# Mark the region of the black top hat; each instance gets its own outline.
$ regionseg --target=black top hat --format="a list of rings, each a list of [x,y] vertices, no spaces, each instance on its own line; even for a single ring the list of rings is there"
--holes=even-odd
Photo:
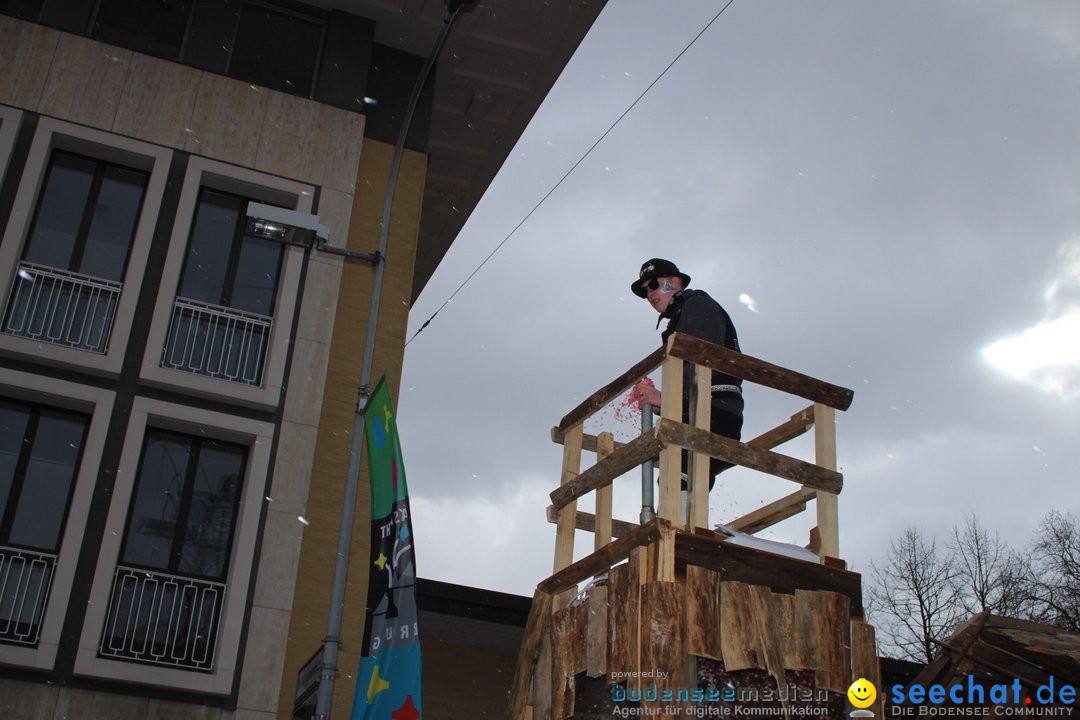
[[[684,288],[688,287],[691,279],[687,274],[680,272],[676,265],[670,261],[658,258],[654,258],[647,261],[641,266],[638,279],[631,284],[631,291],[640,298],[645,298],[647,294],[645,286],[646,282],[653,279],[663,277],[681,277]]]

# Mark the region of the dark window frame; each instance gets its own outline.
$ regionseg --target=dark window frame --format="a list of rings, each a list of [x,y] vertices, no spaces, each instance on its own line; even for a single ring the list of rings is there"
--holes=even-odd
[[[13,548],[26,551],[53,554],[59,553],[83,459],[92,416],[77,411],[13,399],[8,397],[0,397],[0,404],[26,408],[30,415],[23,436],[21,449],[13,473],[12,484],[8,491],[3,513],[0,517],[0,544]],[[33,451],[41,415],[47,412],[83,419],[83,431],[77,456],[73,468],[73,472],[58,532],[56,547],[46,550],[39,547],[12,543],[10,537],[19,507],[19,500],[26,481],[26,474]]]
[[[231,309],[242,310],[231,305],[236,287],[240,260],[245,240],[249,237],[246,228],[246,203],[260,201],[238,193],[203,184],[198,191],[177,287],[177,297],[185,297],[181,294],[189,268],[190,251],[197,225],[199,211],[206,193],[213,193],[229,197],[240,201],[241,208],[237,224],[233,231],[223,283],[220,305]],[[275,273],[275,284],[267,306],[271,312],[265,316],[274,318],[281,282],[281,272],[285,264],[286,246],[281,243]]]
[[[127,29],[122,30],[110,25],[99,25],[102,4],[107,0],[95,0],[93,7],[85,32],[86,36],[106,43],[128,48],[148,55],[178,62],[184,56],[198,0],[190,0],[186,9],[183,27],[175,53],[163,52],[160,47],[155,47],[153,42],[147,42],[145,38],[137,37],[135,42],[124,42],[120,35],[127,34]],[[146,2],[154,2],[157,0],[146,0]],[[106,32],[101,32],[100,27]]]
[[[227,581],[236,539],[237,524],[250,457],[250,447],[242,444],[213,438],[203,438],[177,431],[148,425],[144,434],[137,467],[137,474],[128,503],[128,509],[117,564],[144,570],[153,573],[163,573],[206,581],[223,583]],[[187,534],[187,527],[199,469],[199,458],[203,445],[209,443],[242,449],[242,458],[238,474],[240,479],[229,525],[228,552],[223,563],[221,577],[216,577],[185,572],[178,570],[183,558],[183,550]],[[192,449],[184,475],[181,498],[170,548],[168,568],[163,568],[129,562],[124,559],[128,543],[131,539],[132,525],[136,508],[136,502],[143,477],[144,462],[152,434],[187,441]]]
[[[128,240],[123,266],[120,273],[120,282],[126,276],[137,234],[139,222],[145,208],[147,192],[152,172],[132,166],[59,147],[52,147],[50,151],[40,186],[35,196],[32,214],[20,253],[20,260],[25,261],[30,248],[41,210],[44,193],[49,184],[54,168],[54,162],[57,155],[62,154],[94,163],[95,165],[90,188],[83,210],[68,267],[57,269],[84,274],[78,269],[85,254],[100,192],[106,173],[111,166],[141,175],[143,179],[142,191],[135,217],[131,236]]]
[[[319,27],[319,39],[316,48],[310,85],[306,93],[295,92],[282,88],[270,88],[289,94],[310,99],[315,98],[326,45],[329,15],[322,16],[261,0],[241,0],[240,6],[229,47],[225,72],[227,76],[247,82],[253,82],[234,73],[234,56],[244,14],[244,8],[250,6],[311,23]]]

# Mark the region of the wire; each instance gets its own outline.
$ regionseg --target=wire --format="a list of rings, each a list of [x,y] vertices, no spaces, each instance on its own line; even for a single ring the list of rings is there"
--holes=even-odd
[[[405,348],[415,339],[474,277],[562,184],[664,76],[732,4],[735,0],[729,0],[713,17],[619,116],[529,211],[439,307],[421,326],[405,344]]]

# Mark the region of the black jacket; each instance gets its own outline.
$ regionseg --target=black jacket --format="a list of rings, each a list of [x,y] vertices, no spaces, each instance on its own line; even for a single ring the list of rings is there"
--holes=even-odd
[[[727,312],[704,291],[688,289],[675,294],[661,317],[668,319],[668,323],[661,335],[662,342],[666,343],[670,335],[675,332],[684,333],[736,351],[740,351],[736,330]],[[713,413],[720,412],[740,416],[740,426],[743,406],[741,392],[742,380],[714,370],[711,384],[722,388],[713,392]],[[687,363],[684,378],[684,397],[688,399],[693,379],[692,366]],[[739,390],[730,389],[732,385]]]

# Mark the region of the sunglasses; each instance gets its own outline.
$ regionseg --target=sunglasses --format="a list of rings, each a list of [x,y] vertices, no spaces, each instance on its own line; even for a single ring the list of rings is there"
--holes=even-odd
[[[654,278],[649,280],[642,283],[642,287],[651,290],[657,290],[660,285],[658,279]]]

